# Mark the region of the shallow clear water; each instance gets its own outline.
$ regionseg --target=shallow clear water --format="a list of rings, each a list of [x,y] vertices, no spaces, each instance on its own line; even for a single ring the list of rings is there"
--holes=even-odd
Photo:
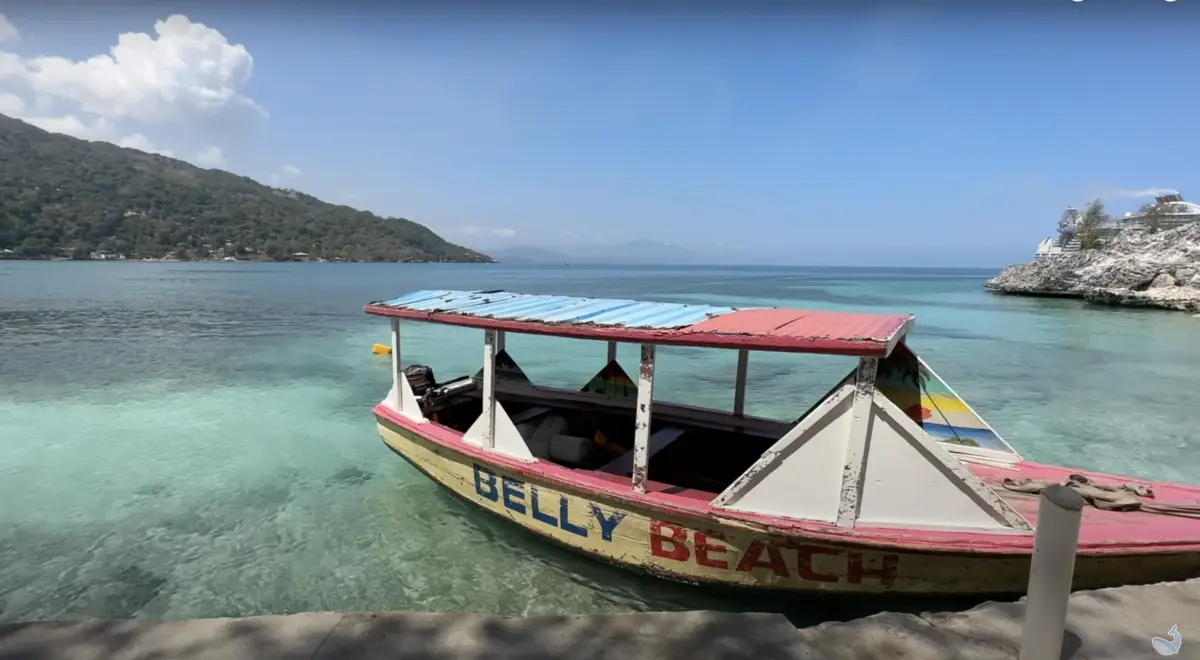
[[[388,339],[387,322],[361,313],[362,304],[422,288],[478,288],[691,302],[781,305],[916,313],[916,350],[1011,443],[1031,459],[1160,479],[1200,483],[1200,443],[1194,435],[1200,404],[1194,373],[1200,362],[1200,321],[1183,314],[1085,307],[1078,302],[998,297],[981,290],[985,272],[772,268],[643,268],[313,264],[0,263],[0,621],[85,617],[179,618],[320,610],[455,610],[506,614],[606,612],[682,608],[777,609],[808,620],[848,616],[861,610],[730,596],[634,576],[560,550],[456,501],[382,446],[369,410],[389,389],[389,359],[370,355],[371,344]],[[748,412],[794,418],[852,366],[846,359],[751,355]],[[734,356],[724,351],[661,350],[656,395],[731,408]],[[604,344],[510,335],[509,350],[534,380],[578,387],[603,364]],[[432,365],[440,379],[478,370],[482,332],[405,324],[404,360]],[[625,347],[620,358],[632,373],[635,351]]]

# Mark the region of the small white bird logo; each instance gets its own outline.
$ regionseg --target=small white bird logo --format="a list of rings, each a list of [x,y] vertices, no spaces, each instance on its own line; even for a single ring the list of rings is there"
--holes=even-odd
[[[1182,645],[1183,640],[1181,634],[1177,631],[1177,626],[1173,625],[1168,632],[1170,640],[1155,636],[1151,640],[1152,646],[1157,653],[1163,656],[1169,656],[1178,654]]]

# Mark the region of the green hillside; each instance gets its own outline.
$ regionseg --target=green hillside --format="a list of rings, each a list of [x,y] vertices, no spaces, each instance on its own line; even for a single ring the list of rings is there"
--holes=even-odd
[[[312,258],[376,261],[490,262],[486,255],[449,243],[424,226],[405,219],[381,217],[345,206],[327,203],[298,191],[270,187],[228,172],[202,169],[177,159],[51,133],[0,114],[0,258],[87,257],[97,252],[137,258],[170,256],[193,259],[229,257],[278,260]]]

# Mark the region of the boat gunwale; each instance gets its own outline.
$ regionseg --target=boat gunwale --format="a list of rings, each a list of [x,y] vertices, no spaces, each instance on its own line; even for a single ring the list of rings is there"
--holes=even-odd
[[[822,312],[851,315],[903,319],[888,337],[838,337],[788,336],[691,330],[687,327],[669,329],[659,328],[633,328],[623,326],[512,320],[445,312],[405,309],[387,306],[382,301],[366,304],[363,309],[367,314],[429,323],[524,334],[543,335],[578,339],[722,349],[740,349],[756,351],[837,355],[865,358],[885,358],[910,333],[915,323],[915,317],[910,314],[865,314],[858,312]]]
[[[533,533],[537,538],[567,552],[623,570],[628,570],[647,577],[666,580],[679,584],[715,589],[725,589],[735,593],[750,591],[761,593],[780,592],[779,588],[771,584],[751,583],[739,583],[661,568],[652,564],[624,561],[585,549],[562,540],[536,527],[518,523],[512,518],[494,510],[480,506],[470,498],[443,484],[420,464],[384,440],[385,446],[452,497],[478,510],[485,511],[499,519],[516,524],[524,531]],[[807,594],[827,596],[889,596],[909,599],[942,598],[963,594],[956,589],[910,591],[893,589],[875,590],[848,590],[832,588],[787,588],[784,592],[798,595]],[[973,591],[968,594],[974,598],[1001,598],[1024,592],[1021,587],[1008,590]],[[937,553],[961,555],[965,553]]]
[[[600,496],[634,508],[664,513],[669,516],[698,519],[717,526],[739,525],[771,535],[798,537],[813,541],[875,549],[934,554],[1030,556],[1033,550],[1034,535],[1000,532],[871,526],[866,525],[845,529],[831,523],[727,510],[697,499],[648,488],[643,494],[583,471],[544,461],[526,462],[475,447],[464,441],[460,432],[436,422],[416,422],[405,417],[381,402],[374,409],[377,420],[416,435],[447,450],[456,452],[476,462],[501,469],[586,498]],[[1077,554],[1088,556],[1152,556],[1200,551],[1200,539],[1173,542],[1158,541],[1097,543],[1080,541]],[[648,485],[667,487],[672,485],[648,480]]]

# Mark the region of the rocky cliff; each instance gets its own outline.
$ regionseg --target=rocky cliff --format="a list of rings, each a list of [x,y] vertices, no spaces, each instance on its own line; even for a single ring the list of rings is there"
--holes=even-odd
[[[1200,222],[1192,225],[1153,234],[1124,233],[1109,243],[1105,248],[1055,255],[1029,263],[1010,266],[986,283],[987,289],[1000,293],[1022,295],[1075,297],[1098,303],[1162,308],[1200,313]]]

